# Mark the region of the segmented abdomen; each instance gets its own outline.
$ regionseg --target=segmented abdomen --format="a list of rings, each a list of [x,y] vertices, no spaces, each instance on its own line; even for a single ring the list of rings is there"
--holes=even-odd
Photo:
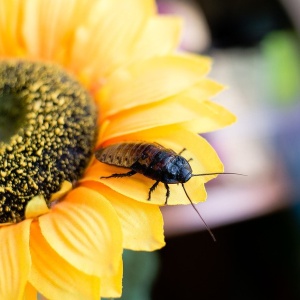
[[[156,143],[136,142],[125,142],[111,145],[103,148],[98,149],[95,153],[95,156],[100,162],[125,168],[129,168],[135,163],[142,158],[145,163],[147,164],[151,162],[156,154],[161,151],[166,149],[162,146]]]

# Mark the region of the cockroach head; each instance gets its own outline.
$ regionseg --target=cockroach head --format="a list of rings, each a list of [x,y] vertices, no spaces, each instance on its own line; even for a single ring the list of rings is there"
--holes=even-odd
[[[184,183],[188,181],[191,177],[192,175],[192,171],[191,167],[186,159],[181,156],[176,156],[175,159],[170,162],[167,166],[167,170],[166,174],[168,174],[168,183]]]

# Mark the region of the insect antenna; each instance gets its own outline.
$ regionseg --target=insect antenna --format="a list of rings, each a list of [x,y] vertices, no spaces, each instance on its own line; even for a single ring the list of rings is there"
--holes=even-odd
[[[216,242],[216,239],[214,235],[209,227],[194,204],[191,200],[188,194],[187,193],[187,192],[183,183],[181,184],[185,193],[193,208],[196,212],[202,221],[205,226],[207,230],[211,236],[214,242]]]
[[[221,174],[228,175],[235,175],[244,176],[248,176],[244,174],[237,173],[225,172],[227,173],[220,172],[216,172],[214,173],[208,173],[198,174],[194,174],[190,175],[193,177],[196,176],[200,176],[215,175],[223,175]]]

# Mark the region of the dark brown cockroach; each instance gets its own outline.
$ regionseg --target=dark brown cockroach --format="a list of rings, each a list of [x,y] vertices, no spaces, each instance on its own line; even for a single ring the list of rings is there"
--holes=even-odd
[[[160,182],[164,183],[166,190],[166,198],[165,203],[166,205],[170,194],[170,190],[168,184],[181,184],[186,195],[191,204],[203,222],[215,242],[215,238],[213,234],[188,195],[184,185],[191,177],[222,174],[238,174],[236,173],[214,173],[192,174],[192,169],[188,160],[181,156],[181,153],[186,149],[184,149],[178,154],[172,150],[168,149],[157,143],[137,142],[125,142],[115,144],[96,150],[95,155],[96,159],[103,163],[111,165],[130,169],[130,171],[126,173],[116,173],[102,178],[117,178],[128,177],[137,173],[141,174],[156,181],[155,182],[148,191],[148,200],[151,200],[151,195]]]

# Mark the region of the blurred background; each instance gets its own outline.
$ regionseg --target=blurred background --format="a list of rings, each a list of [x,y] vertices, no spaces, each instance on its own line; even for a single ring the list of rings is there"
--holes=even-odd
[[[215,148],[224,163],[226,172],[246,173],[248,177],[236,176],[220,176],[207,185],[208,197],[207,201],[196,206],[218,239],[215,244],[192,207],[167,207],[163,208],[167,246],[154,254],[139,253],[132,261],[130,252],[125,253],[125,275],[123,299],[139,300],[150,299],[156,300],[175,299],[220,299],[225,300],[246,299],[283,299],[287,300],[300,299],[300,72],[300,48],[299,41],[300,19],[300,0],[157,0],[160,14],[175,14],[183,17],[185,26],[182,38],[181,49],[214,57],[214,66],[209,77],[231,87],[213,99],[238,115],[238,122],[232,126],[205,136]],[[135,276],[130,276],[130,270],[134,270]]]

